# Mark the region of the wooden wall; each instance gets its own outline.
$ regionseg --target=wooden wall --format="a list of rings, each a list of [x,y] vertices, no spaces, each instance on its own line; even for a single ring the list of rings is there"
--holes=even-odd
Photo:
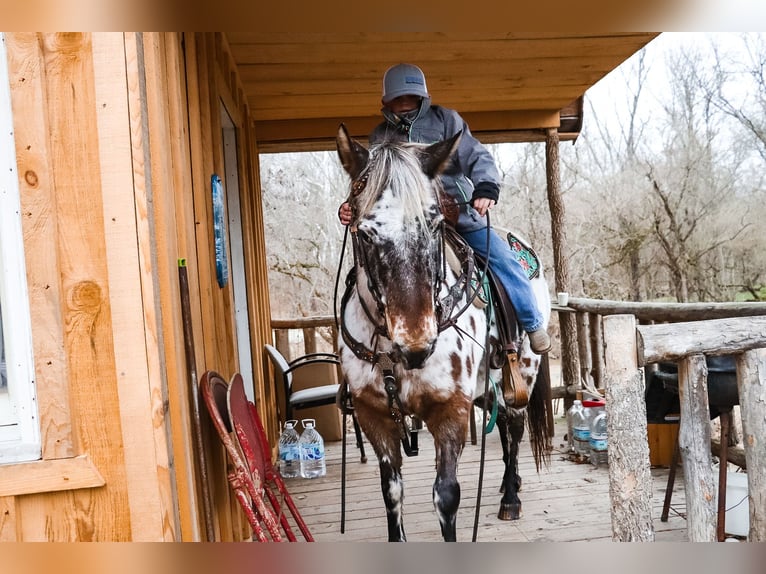
[[[43,444],[42,461],[0,465],[0,541],[135,541],[206,540],[212,524],[217,540],[239,540],[249,534],[227,486],[225,456],[203,416],[212,510],[205,503],[193,432],[194,395],[184,347],[177,260],[185,257],[188,266],[196,375],[213,368],[227,378],[239,370],[231,288],[216,285],[209,176],[223,172],[219,102],[223,101],[237,125],[242,216],[256,402],[272,435],[275,431],[274,402],[264,382],[263,343],[270,339],[269,307],[256,143],[243,93],[223,37],[216,34],[142,33],[7,33],[26,260],[31,305],[37,393]]]

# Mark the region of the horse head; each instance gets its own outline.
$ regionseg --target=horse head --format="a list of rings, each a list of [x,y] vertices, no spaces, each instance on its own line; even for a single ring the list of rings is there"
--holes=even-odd
[[[438,199],[441,186],[439,175],[446,166],[459,144],[461,134],[431,145],[385,142],[367,149],[349,136],[342,124],[337,135],[337,148],[341,163],[351,178],[351,192],[349,198],[353,214],[351,228],[356,264],[357,290],[370,320],[375,323],[377,332],[385,335],[392,342],[391,357],[408,369],[421,368],[433,351],[439,331],[437,303],[443,277],[443,253],[442,216]]]

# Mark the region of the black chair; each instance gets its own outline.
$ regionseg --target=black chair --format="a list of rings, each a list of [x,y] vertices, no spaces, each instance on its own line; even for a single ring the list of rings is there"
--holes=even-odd
[[[725,512],[729,432],[731,423],[731,413],[734,406],[739,404],[735,358],[731,354],[722,356],[706,356],[708,372],[707,383],[710,420],[720,417],[721,433],[721,443],[719,471],[717,521],[717,541],[725,541]],[[654,373],[646,373],[656,381],[661,382],[665,393],[653,416],[661,418],[669,412],[679,412],[678,399],[678,375],[676,363],[660,363]],[[677,438],[670,468],[661,517],[662,522],[667,522],[677,466],[680,460],[680,450]],[[647,386],[647,393],[651,384],[651,380]]]

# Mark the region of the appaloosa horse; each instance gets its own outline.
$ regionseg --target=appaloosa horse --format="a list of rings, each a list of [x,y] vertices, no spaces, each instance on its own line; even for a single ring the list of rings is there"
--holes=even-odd
[[[341,304],[341,334],[339,345],[343,373],[347,379],[358,419],[378,458],[382,491],[387,513],[389,541],[406,541],[402,518],[403,491],[401,442],[408,449],[406,415],[423,420],[434,439],[436,458],[436,477],[433,487],[433,502],[445,541],[456,541],[456,517],[461,495],[456,473],[476,395],[484,393],[484,344],[487,337],[487,314],[472,302],[474,265],[471,250],[459,242],[451,250],[445,238],[457,236],[445,221],[440,206],[441,188],[439,176],[459,143],[460,135],[434,144],[386,143],[367,149],[350,137],[342,125],[337,136],[338,155],[351,180],[350,202],[353,214],[350,226],[355,263],[346,280],[346,289]],[[518,445],[524,430],[524,409],[508,404],[498,416],[506,467],[499,518],[518,519],[521,505],[517,495],[520,481],[517,470]],[[539,393],[532,393],[541,357],[531,352],[525,336],[519,351],[519,368],[530,397],[529,424],[538,463],[549,441]],[[546,322],[550,312],[547,287],[541,273],[534,281]],[[459,263],[448,265],[447,251],[455,251]]]

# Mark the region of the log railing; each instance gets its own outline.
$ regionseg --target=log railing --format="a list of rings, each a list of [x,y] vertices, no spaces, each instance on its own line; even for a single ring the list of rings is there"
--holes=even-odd
[[[716,490],[711,457],[706,355],[734,354],[737,358],[737,380],[748,476],[750,524],[749,541],[766,541],[766,316],[754,316],[652,325],[638,325],[633,315],[614,315],[603,318],[604,377],[607,398],[610,493],[612,508],[613,540],[653,541],[651,481],[647,429],[643,368],[648,364],[663,361],[678,361],[679,373],[680,420],[679,441],[684,471],[689,541],[716,541]],[[679,311],[673,318],[688,317]]]
[[[274,344],[288,361],[301,355],[319,351],[332,352],[337,352],[337,330],[335,326],[334,316],[309,317],[288,319],[272,319],[271,325],[274,336]],[[302,332],[303,343],[297,347],[291,343],[290,331],[298,330]],[[329,332],[328,343],[319,333],[320,328]]]
[[[579,380],[564,380],[563,388],[554,388],[553,398],[565,397],[570,403],[576,391],[585,386],[592,386],[600,389],[604,388],[604,349],[602,329],[602,321],[604,316],[623,314],[633,315],[641,324],[669,323],[752,316],[766,316],[766,303],[658,303],[628,302],[582,298],[570,298],[567,307],[552,306],[553,311],[560,313],[575,313],[579,371]],[[566,374],[571,371],[562,364],[562,372]]]

